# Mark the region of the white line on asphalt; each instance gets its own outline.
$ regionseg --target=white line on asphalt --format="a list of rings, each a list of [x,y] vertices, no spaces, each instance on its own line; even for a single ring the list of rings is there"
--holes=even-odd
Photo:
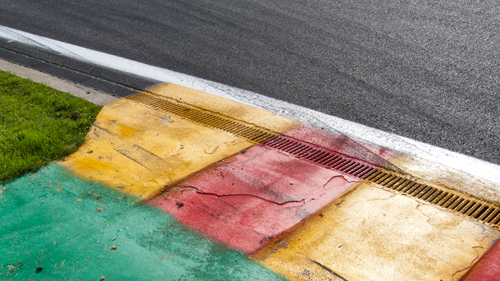
[[[188,87],[264,109],[272,112],[290,117],[314,126],[338,132],[351,138],[378,145],[389,149],[443,165],[495,183],[500,183],[500,166],[481,160],[390,133],[386,132],[322,113],[306,108],[264,96],[259,94],[184,74],[104,53],[6,27],[0,25],[0,37],[39,48],[71,58],[119,71],[160,81],[173,83]]]

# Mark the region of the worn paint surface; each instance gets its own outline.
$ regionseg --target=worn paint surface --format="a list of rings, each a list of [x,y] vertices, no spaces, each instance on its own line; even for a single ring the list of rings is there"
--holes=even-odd
[[[418,202],[408,197],[394,194],[371,186],[367,184],[362,184],[350,193],[330,204],[309,220],[299,229],[283,239],[259,252],[254,258],[270,268],[279,272],[294,280],[320,280],[328,278],[345,280],[457,280],[470,266],[482,254],[499,238],[499,232],[483,225]]]
[[[101,276],[105,276],[106,280],[281,280],[280,276],[249,260],[240,253],[216,244],[200,235],[186,229],[165,213],[139,201],[135,197],[111,188],[79,178],[58,164],[51,164],[35,174],[25,176],[13,182],[0,186],[0,258],[0,280],[99,280]],[[36,268],[43,268],[38,273]]]
[[[253,253],[277,236],[288,230],[308,216],[347,191],[356,183],[357,179],[292,157],[275,150],[256,145],[245,152],[219,162],[217,166],[181,184],[174,190],[150,201],[151,203],[172,214],[181,222],[218,240],[225,243],[231,247],[249,253]]]
[[[86,143],[74,154],[70,156],[63,164],[78,174],[101,182],[146,199],[159,194],[170,184],[185,178],[195,172],[215,162],[230,156],[253,145],[252,143],[226,132],[199,125],[164,111],[156,110],[129,100],[124,99],[107,106],[101,111],[87,136]],[[172,84],[166,84],[152,89],[157,95],[172,96],[192,102],[197,106],[207,106],[209,111],[215,111],[248,122],[254,122],[273,130],[287,130],[298,125],[297,121],[249,106],[246,106],[201,92],[188,89]]]
[[[143,198],[149,198],[159,193],[170,183],[181,179],[202,168],[252,145],[251,143],[228,133],[201,126],[187,121],[174,115],[169,115],[132,102],[125,99],[107,106],[101,111],[89,132],[85,143],[78,151],[69,157],[63,164],[82,176],[99,181]]]

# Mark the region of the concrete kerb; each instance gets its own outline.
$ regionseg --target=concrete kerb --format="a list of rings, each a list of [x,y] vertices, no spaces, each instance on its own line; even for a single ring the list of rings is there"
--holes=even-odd
[[[325,271],[323,267],[327,266],[332,266],[341,271],[340,273],[334,273],[340,276],[349,277],[353,280],[368,278],[383,278],[382,272],[359,271],[359,273],[353,272],[352,268],[343,268],[342,265],[328,264],[328,259],[318,262],[325,256],[324,252],[311,250],[311,248],[304,248],[304,242],[299,242],[295,239],[308,232],[308,229],[314,229],[319,227],[315,224],[311,225],[308,220],[303,228],[299,229],[298,234],[293,234],[287,239],[272,243],[266,248],[255,256],[256,260],[291,279],[297,279],[309,277],[322,277],[330,271]],[[488,229],[480,233],[478,224],[470,223],[465,220],[458,220],[454,217],[451,219],[439,211],[421,207],[419,201],[411,200],[403,203],[409,206],[415,205],[417,209],[407,214],[410,219],[411,223],[408,227],[402,226],[398,231],[402,233],[407,233],[410,228],[417,229],[427,232],[430,237],[434,237],[432,241],[436,242],[439,235],[445,228],[448,232],[450,228],[454,228],[450,235],[453,239],[444,241],[442,245],[448,244],[455,245],[455,239],[460,231],[465,231],[470,242],[466,249],[468,258],[455,265],[455,267],[460,267],[462,270],[451,269],[445,272],[436,272],[432,277],[440,277],[447,276],[453,278],[459,277],[469,268],[462,265],[470,265],[479,254],[479,256],[485,251],[479,250],[471,250],[480,248],[485,250],[498,238],[496,233],[493,229]],[[34,71],[5,62],[1,62],[0,67],[8,67],[8,70],[22,77],[29,78],[61,90],[100,104],[107,104],[117,100],[117,99],[84,87]],[[444,168],[434,169],[430,176],[422,170],[419,173],[415,165],[420,165],[426,161],[415,161],[416,158],[400,155],[390,160],[395,164],[408,170],[429,180],[437,181],[455,173]],[[141,150],[143,148],[135,148],[135,143],[130,146],[121,146],[114,150],[137,162],[139,158],[150,155]],[[109,124],[122,123],[114,134],[119,137],[124,137],[134,132],[135,128],[128,126],[126,122],[119,122],[114,115],[104,120]],[[298,248],[303,249],[305,253],[309,253],[310,256],[300,256],[304,262],[304,266],[290,264],[284,265],[277,261],[282,260],[289,255],[291,257],[296,254]],[[406,243],[417,243],[421,237],[413,236],[416,240],[412,239],[397,242],[396,244],[391,244],[387,241],[386,248],[390,250],[392,245],[395,252],[388,251],[386,255],[396,254],[398,250],[396,246]],[[371,222],[371,227],[377,226],[376,220],[384,220],[381,218],[375,218],[372,213],[358,217],[356,212],[352,217],[345,217],[346,220],[366,220],[377,219]],[[337,217],[339,212],[343,214],[343,211],[334,205],[330,205],[319,211],[323,218],[323,213]],[[376,254],[376,248],[365,245],[366,252],[365,259],[369,260],[373,260],[371,255]],[[385,191],[377,191],[382,201],[394,198],[393,195]],[[333,236],[327,235],[320,239],[334,242],[340,238],[345,239],[342,235]],[[175,122],[182,122],[178,120],[169,119],[169,116],[158,116],[158,122],[163,123],[164,118],[166,123]],[[432,221],[433,228],[427,225],[426,218],[430,213],[438,215]],[[390,218],[385,218],[387,221],[385,226],[390,225],[398,220],[398,215]],[[178,210],[182,210],[183,201],[171,202],[177,205]],[[450,258],[457,254],[456,247],[451,247],[455,249],[448,253]],[[310,239],[312,244],[320,243],[314,236],[306,235],[308,237],[314,237]],[[315,266],[311,259],[314,256],[318,256],[312,260],[320,264],[319,268],[309,269]],[[475,244],[475,241],[479,239],[483,234],[483,244]],[[213,145],[210,145],[202,151],[216,150]],[[444,180],[438,184],[446,185],[457,180],[448,181]],[[366,234],[369,229],[362,229],[359,233]],[[385,217],[382,209],[377,215]],[[371,190],[370,187],[364,186],[361,190]],[[229,159],[225,154],[220,160]],[[170,179],[168,177],[164,179],[166,185]],[[438,251],[435,255],[444,255],[444,253]],[[367,202],[361,201],[362,205],[373,199],[368,198]],[[147,163],[138,163],[147,168]],[[396,201],[400,200],[404,200],[396,195]],[[390,229],[384,228],[382,231],[390,232]],[[154,117],[156,113],[146,113]],[[112,132],[114,128],[108,128],[107,131]],[[412,276],[417,280],[422,280],[417,276]],[[423,264],[419,263],[414,267],[423,266]],[[182,150],[182,144],[176,148]],[[360,203],[355,200],[351,200],[356,204]],[[317,221],[319,218],[315,218],[310,221]],[[219,217],[221,214],[211,214]],[[336,221],[343,221],[339,217]],[[379,262],[388,262],[383,259]],[[354,251],[359,251],[354,246]],[[99,154],[98,159],[103,158]],[[335,246],[340,249],[342,246]],[[143,136],[140,141],[144,141]],[[253,159],[251,157],[245,161]],[[225,163],[220,163],[220,165],[225,165]],[[339,204],[343,204],[342,199]],[[347,249],[347,245],[342,249]],[[344,245],[343,242],[338,245]],[[440,242],[435,246],[439,246]]]

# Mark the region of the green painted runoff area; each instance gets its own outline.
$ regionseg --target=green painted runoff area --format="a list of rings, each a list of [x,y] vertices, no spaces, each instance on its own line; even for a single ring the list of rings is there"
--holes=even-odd
[[[167,214],[131,196],[97,183],[81,179],[57,163],[53,163],[33,174],[29,174],[11,182],[0,185],[0,280],[100,280],[102,275],[107,280],[283,280],[282,277],[248,259],[242,254],[215,243],[197,233],[183,227]]]

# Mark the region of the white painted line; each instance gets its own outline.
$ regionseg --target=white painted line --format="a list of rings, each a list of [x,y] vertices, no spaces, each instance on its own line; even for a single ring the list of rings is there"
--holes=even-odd
[[[112,55],[92,50],[2,26],[0,26],[0,37],[60,54],[60,55],[131,74],[161,81],[168,82],[203,91],[219,96],[240,102],[293,118],[311,125],[338,132],[351,138],[378,145],[394,151],[400,152],[455,169],[495,183],[500,183],[500,166],[481,160],[427,144],[352,122],[279,100],[273,99],[259,94],[165,69]],[[498,192],[500,187],[495,187]]]

